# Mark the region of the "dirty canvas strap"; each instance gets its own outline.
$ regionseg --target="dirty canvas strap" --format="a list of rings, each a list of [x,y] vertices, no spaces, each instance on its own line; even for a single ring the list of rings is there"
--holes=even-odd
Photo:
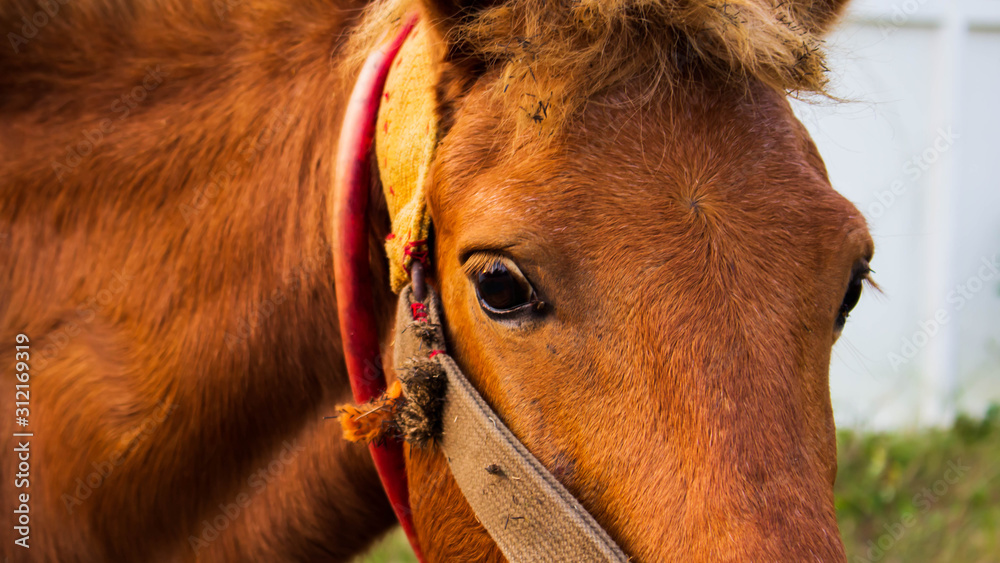
[[[447,386],[439,445],[443,450],[455,480],[473,511],[510,562],[625,562],[629,559],[587,511],[519,441],[483,399],[444,350],[439,300],[430,288],[425,302],[415,301],[412,286],[406,286],[400,296],[396,323],[395,364],[398,369],[407,365],[409,360],[430,358],[440,364],[446,374]]]

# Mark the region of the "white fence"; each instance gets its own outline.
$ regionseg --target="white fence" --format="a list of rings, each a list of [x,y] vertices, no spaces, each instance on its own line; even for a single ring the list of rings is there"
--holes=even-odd
[[[835,94],[850,102],[795,103],[797,113],[810,130],[827,163],[833,185],[864,212],[876,243],[875,278],[884,294],[868,291],[834,350],[830,385],[838,424],[885,428],[948,423],[956,412],[980,413],[992,402],[1000,402],[1000,74],[1000,0],[855,0],[842,27],[829,38]]]

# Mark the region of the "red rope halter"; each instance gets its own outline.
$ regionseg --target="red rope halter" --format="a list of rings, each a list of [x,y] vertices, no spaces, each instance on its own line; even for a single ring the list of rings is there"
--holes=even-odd
[[[367,217],[371,181],[369,155],[374,136],[380,100],[390,65],[420,16],[415,13],[408,16],[396,36],[369,56],[359,76],[347,106],[339,141],[335,175],[333,229],[335,281],[340,330],[346,364],[355,402],[363,403],[381,395],[386,389],[385,377],[381,368],[380,353],[369,264],[369,245]],[[382,444],[369,443],[369,448],[381,481],[391,505],[419,560],[424,561],[414,528],[409,501],[406,471],[401,440],[389,440]]]

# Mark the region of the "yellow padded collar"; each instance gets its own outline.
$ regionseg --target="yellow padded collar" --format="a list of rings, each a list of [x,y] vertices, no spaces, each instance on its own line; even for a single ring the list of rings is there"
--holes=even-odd
[[[438,49],[427,25],[421,20],[410,34],[392,64],[383,92],[377,121],[375,143],[378,166],[392,224],[392,232],[385,242],[390,265],[390,283],[394,292],[399,293],[409,281],[409,269],[414,258],[425,261],[428,257],[428,239],[431,223],[426,204],[426,195],[429,170],[437,143],[438,130],[435,91],[438,73]]]

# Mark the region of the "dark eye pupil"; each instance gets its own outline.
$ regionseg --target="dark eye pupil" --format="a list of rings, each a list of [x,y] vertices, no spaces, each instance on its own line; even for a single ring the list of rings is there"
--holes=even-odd
[[[858,303],[862,292],[863,279],[856,278],[851,281],[839,311],[838,324],[843,326],[848,316]]]
[[[514,275],[504,266],[500,264],[485,272],[479,274],[477,281],[477,288],[480,300],[489,308],[498,311],[510,310],[525,304],[531,300],[531,289],[524,281]]]

